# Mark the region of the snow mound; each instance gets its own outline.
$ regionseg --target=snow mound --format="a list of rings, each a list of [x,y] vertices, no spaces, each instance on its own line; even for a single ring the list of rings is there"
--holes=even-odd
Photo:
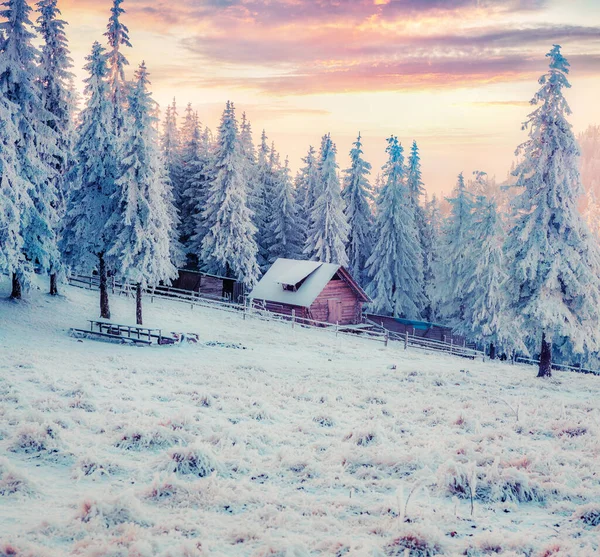
[[[31,496],[35,494],[35,490],[31,482],[23,475],[16,471],[6,458],[0,458],[0,496],[7,496],[16,495]]]

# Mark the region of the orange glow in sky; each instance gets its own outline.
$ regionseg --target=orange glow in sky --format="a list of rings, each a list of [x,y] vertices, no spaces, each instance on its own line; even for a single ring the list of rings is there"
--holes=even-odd
[[[520,127],[530,109],[528,103],[547,64],[544,56],[554,42],[561,45],[572,66],[570,100],[576,133],[600,119],[600,7],[598,0],[255,0],[126,0],[122,7],[127,11],[122,20],[129,28],[133,48],[124,50],[133,70],[144,59],[149,69],[155,98],[164,107],[175,95],[182,115],[186,104],[191,101],[203,123],[215,130],[226,100],[233,100],[240,114],[245,110],[253,126],[256,142],[263,127],[283,157],[289,155],[292,168],[297,169],[309,145],[319,146],[321,136],[329,131],[337,144],[341,168],[348,164],[348,152],[359,130],[362,134],[366,156],[377,172],[385,160],[385,138],[397,134],[406,149],[415,138],[421,149],[425,183],[429,193],[449,193],[459,172],[483,170],[503,181],[513,159],[514,149],[527,137]],[[64,19],[71,23],[68,29],[78,82],[84,77],[82,66],[94,40],[102,40],[112,0],[58,0]]]

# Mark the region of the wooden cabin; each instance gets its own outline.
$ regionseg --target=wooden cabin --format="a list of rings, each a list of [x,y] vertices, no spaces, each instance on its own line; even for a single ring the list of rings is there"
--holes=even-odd
[[[268,270],[249,295],[252,305],[272,312],[291,316],[293,311],[297,318],[334,324],[338,323],[344,325],[357,324],[362,322],[362,312],[363,304],[372,302],[344,266],[336,264],[286,259],[280,258]]]
[[[173,287],[198,293],[206,297],[218,299],[224,299],[238,303],[242,303],[244,295],[244,285],[231,278],[208,274],[196,271],[180,269],[178,272],[178,277],[172,284]]]

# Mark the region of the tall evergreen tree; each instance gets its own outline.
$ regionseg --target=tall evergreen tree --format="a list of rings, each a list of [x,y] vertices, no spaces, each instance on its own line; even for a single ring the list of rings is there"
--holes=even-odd
[[[418,234],[420,249],[423,259],[423,266],[424,272],[428,265],[429,254],[425,251],[430,248],[427,245],[429,232],[427,228],[425,213],[422,203],[425,192],[424,184],[422,178],[421,161],[417,142],[413,140],[407,166],[407,187],[410,200],[412,204],[416,226]],[[431,302],[428,298],[426,281],[422,285],[424,295],[427,300],[427,305],[425,313],[428,314],[431,307]]]
[[[106,51],[97,41],[93,46],[85,67],[90,76],[85,81],[85,94],[87,98],[87,105],[81,113],[74,150],[75,163],[70,176],[72,186],[68,201],[61,247],[67,263],[77,270],[89,272],[97,268],[100,278],[100,313],[102,318],[110,318],[107,281],[107,253],[112,247],[113,235],[107,224],[117,209],[115,178],[117,174],[116,163],[117,141],[112,124],[114,115],[107,78],[108,73]]]
[[[316,198],[316,190],[318,182],[318,174],[316,157],[316,153],[314,147],[310,146],[306,156],[301,161],[305,164],[299,171],[295,179],[296,199],[299,209],[299,216],[304,228],[302,231],[303,241],[303,245],[306,245],[307,231],[310,224],[310,217]]]
[[[406,183],[403,150],[396,136],[391,136],[388,140],[388,160],[382,170],[384,183],[377,200],[377,210],[374,231],[375,243],[373,252],[367,262],[367,273],[371,280],[367,290],[373,301],[373,310],[411,319],[419,319],[425,304],[425,300],[422,289],[423,279],[423,264],[414,214]]]
[[[190,236],[186,244],[186,252],[193,258],[201,253],[203,240],[207,233],[207,225],[204,213],[207,206],[210,185],[214,177],[213,148],[210,130],[206,127],[200,137],[200,146],[197,159],[193,161],[191,175],[186,187],[184,195],[190,209],[190,215],[194,230],[190,230]]]
[[[457,328],[457,332],[489,345],[491,359],[495,358],[497,346],[512,347],[516,345],[524,347],[520,340],[518,320],[509,310],[509,302],[506,289],[507,274],[503,248],[505,234],[495,201],[484,196],[478,196],[474,206],[472,233],[474,239],[471,258],[474,263],[470,270],[470,278],[464,284],[464,294],[469,303],[465,305],[464,319]]]
[[[105,35],[109,43],[108,61],[110,72],[108,79],[110,87],[110,97],[113,108],[113,130],[116,136],[120,137],[126,126],[126,105],[128,93],[127,88],[127,82],[125,76],[125,68],[129,63],[127,59],[121,50],[121,46],[132,47],[129,38],[129,30],[121,21],[121,16],[126,12],[121,6],[124,0],[113,0],[113,6],[111,9],[111,14]]]
[[[0,31],[4,36],[0,46],[0,90],[5,108],[11,107],[7,114],[13,120],[5,125],[6,130],[17,129],[15,151],[10,147],[7,154],[12,152],[16,155],[14,171],[21,182],[19,197],[9,196],[21,200],[20,233],[23,251],[19,268],[14,270],[12,298],[21,298],[22,283],[27,280],[34,265],[46,272],[59,266],[60,260],[55,230],[58,223],[57,207],[58,201],[54,179],[54,170],[47,162],[57,154],[56,133],[48,124],[53,116],[45,109],[39,85],[40,73],[38,64],[40,53],[33,45],[34,36],[30,19],[31,9],[25,0],[7,0],[0,15],[5,21],[0,24]]]
[[[72,161],[73,133],[73,113],[75,109],[75,99],[72,91],[73,75],[70,71],[72,65],[65,30],[66,22],[60,19],[61,12],[57,7],[57,0],[40,0],[37,4],[38,17],[37,21],[39,33],[43,40],[39,65],[43,104],[52,117],[47,123],[56,132],[57,148],[56,153],[46,162],[55,169],[53,177],[55,189],[57,193],[57,211],[59,220],[63,218],[66,207],[66,197],[65,178]],[[50,294],[57,295],[57,272],[61,269],[50,267]]]
[[[0,273],[6,273],[13,277],[24,266],[23,239],[21,232],[21,216],[25,204],[30,201],[27,192],[27,182],[21,178],[17,151],[16,147],[19,141],[18,129],[15,124],[17,107],[4,96],[0,94]]]
[[[451,206],[450,213],[446,220],[442,231],[441,254],[438,266],[436,296],[435,302],[438,304],[440,316],[451,326],[456,327],[464,323],[466,306],[468,302],[466,294],[466,288],[473,265],[473,213],[474,201],[471,192],[467,189],[462,172],[458,178],[452,197],[447,199]]]
[[[539,79],[540,88],[531,101],[537,108],[530,114],[524,128],[529,128],[529,139],[516,150],[522,160],[515,169],[516,185],[523,189],[513,203],[513,226],[506,245],[507,257],[510,264],[510,291],[515,312],[523,318],[525,334],[531,342],[541,343],[538,377],[551,376],[552,346],[570,344],[574,352],[598,349],[600,334],[598,328],[600,301],[600,255],[598,245],[593,240],[577,208],[577,201],[582,192],[578,163],[579,149],[567,117],[571,112],[562,92],[571,85],[568,80],[569,64],[562,54],[559,46],[555,44],[547,55],[550,60],[549,71]]]
[[[270,231],[270,224],[273,213],[273,203],[276,172],[275,163],[278,156],[272,144],[271,149],[267,143],[267,135],[263,129],[258,150],[257,162],[254,174],[254,193],[251,197],[250,206],[254,214],[254,223],[257,229],[256,237],[259,250],[257,258],[260,269],[264,272],[269,267],[270,253],[269,247]]]
[[[430,201],[426,201],[424,211],[425,222],[423,239],[424,265],[424,284],[427,303],[424,314],[425,319],[431,322],[438,318],[439,312],[436,302],[437,278],[437,274],[441,258],[441,233],[443,218],[441,212],[440,204],[437,197],[433,195]]]
[[[176,100],[175,97],[172,102],[167,108],[163,125],[161,140],[161,146],[167,170],[173,189],[177,208],[181,211],[183,203],[182,196],[181,171],[181,140],[178,125],[178,116]]]
[[[286,157],[285,165],[279,169],[278,173],[273,202],[273,210],[270,222],[270,229],[269,248],[271,265],[277,258],[300,259],[302,255],[303,241],[302,232],[303,224],[300,220],[298,207],[296,203],[292,181],[289,168],[289,162]]]
[[[180,182],[180,189],[181,193],[179,206],[181,226],[180,224],[181,239],[184,244],[189,243],[189,238],[193,235],[195,227],[195,212],[196,200],[194,196],[188,196],[187,191],[193,181],[197,171],[195,163],[199,160],[202,140],[201,135],[201,125],[198,118],[198,114],[194,112],[190,103],[187,107],[181,134],[180,166],[178,174],[178,178]]]
[[[170,231],[173,227],[171,220],[172,213],[167,206],[169,200],[168,189],[170,185],[165,173],[155,126],[156,120],[152,113],[154,102],[148,88],[150,83],[146,66],[143,62],[136,73],[136,83],[131,89],[128,101],[129,125],[122,137],[122,158],[119,162],[116,196],[118,208],[107,225],[116,240],[108,253],[115,260],[117,273],[123,280],[136,285],[136,323],[142,325],[142,289],[169,281],[178,274],[171,260]]]
[[[304,254],[315,260],[330,263],[335,263],[346,266],[348,262],[345,248],[350,230],[344,211],[344,202],[341,196],[340,184],[337,173],[338,166],[336,160],[336,147],[329,134],[323,136],[319,169],[319,193],[311,212],[309,230]]]
[[[346,248],[350,270],[361,284],[366,284],[366,262],[371,254],[373,244],[372,237],[373,216],[369,204],[371,197],[371,188],[368,177],[371,170],[371,164],[364,160],[361,137],[360,133],[350,152],[351,166],[345,172],[344,188],[341,193],[346,205],[344,211],[350,227],[348,243]]]
[[[214,162],[214,177],[211,183],[203,220],[207,231],[203,239],[200,257],[210,272],[234,278],[249,287],[253,286],[259,275],[259,269],[256,258],[258,249],[255,238],[256,228],[252,221],[252,212],[248,206],[248,195],[245,177],[245,163],[240,149],[238,125],[235,115],[234,104],[228,101],[221,119]]]

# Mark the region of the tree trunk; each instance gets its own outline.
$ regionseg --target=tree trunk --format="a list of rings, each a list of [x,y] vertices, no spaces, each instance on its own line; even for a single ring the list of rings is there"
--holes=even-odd
[[[489,352],[490,360],[492,360],[496,359],[496,347],[494,343],[492,342],[491,341]]]
[[[142,312],[142,288],[139,282],[136,287],[136,325],[143,325]]]
[[[539,369],[537,377],[551,377],[552,344],[546,341],[545,333],[543,333],[542,337],[540,357]]]
[[[19,300],[22,298],[22,286],[19,278],[17,274],[13,272],[12,279],[12,290],[10,298],[12,299]]]
[[[101,318],[108,319],[111,317],[109,305],[106,262],[105,264],[104,253],[98,255],[99,261],[100,289],[100,314]]]
[[[49,290],[50,295],[54,296],[58,295],[57,281],[57,277],[56,273],[52,273],[50,276],[50,292]]]

